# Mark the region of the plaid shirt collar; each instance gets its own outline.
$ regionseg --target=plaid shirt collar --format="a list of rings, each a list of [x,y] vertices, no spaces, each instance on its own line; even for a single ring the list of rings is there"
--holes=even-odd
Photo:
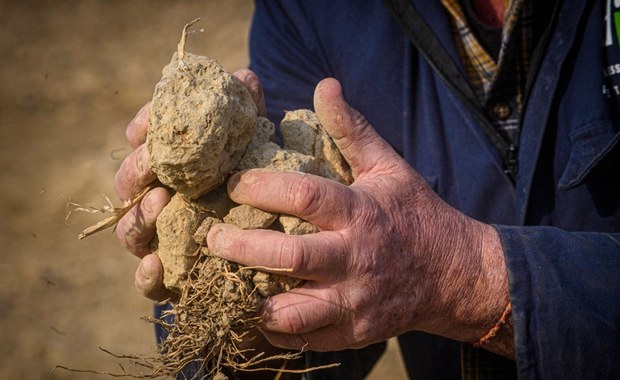
[[[525,80],[529,62],[529,47],[531,43],[531,36],[532,22],[530,1],[524,0],[505,0],[506,12],[499,56],[497,61],[485,50],[472,31],[459,0],[441,0],[442,4],[451,16],[453,28],[460,56],[465,66],[470,83],[480,100],[485,103],[493,92],[496,84],[502,78],[517,80],[517,95],[520,99],[522,91],[522,84]]]

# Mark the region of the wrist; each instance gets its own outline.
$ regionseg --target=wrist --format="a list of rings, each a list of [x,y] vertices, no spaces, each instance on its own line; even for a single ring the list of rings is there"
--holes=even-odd
[[[508,278],[502,245],[498,234],[493,226],[474,221],[480,241],[478,245],[480,253],[479,264],[472,260],[470,267],[470,275],[476,279],[471,289],[465,289],[460,303],[457,307],[460,317],[456,319],[462,321],[468,320],[463,316],[468,315],[472,317],[471,326],[471,333],[462,340],[470,342],[477,341],[489,331],[497,322],[506,309],[510,301],[508,286]]]
[[[432,294],[425,331],[460,341],[473,342],[486,334],[500,318],[509,300],[507,275],[501,242],[494,227],[478,222],[455,211],[451,216],[448,225],[444,227],[446,232],[444,239],[447,243],[442,249],[443,253],[436,255],[439,260],[433,287],[427,287]]]

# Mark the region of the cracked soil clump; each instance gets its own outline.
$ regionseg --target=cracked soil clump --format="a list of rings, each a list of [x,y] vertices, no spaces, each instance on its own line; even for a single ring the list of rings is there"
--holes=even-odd
[[[252,137],[256,126],[257,108],[247,90],[230,74],[215,61],[202,56],[185,53],[182,61],[175,52],[170,63],[163,70],[162,78],[156,87],[149,113],[149,127],[147,138],[151,166],[161,182],[188,197],[194,199],[220,185],[237,165]]]

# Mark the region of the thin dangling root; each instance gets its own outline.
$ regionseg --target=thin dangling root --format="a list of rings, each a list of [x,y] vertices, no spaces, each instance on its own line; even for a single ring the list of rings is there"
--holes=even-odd
[[[65,219],[68,220],[72,213],[79,211],[91,213],[112,213],[112,215],[89,227],[84,230],[78,235],[78,239],[82,240],[86,237],[98,232],[114,226],[136,205],[140,202],[149,191],[156,187],[155,182],[146,187],[137,194],[124,202],[122,207],[118,208],[114,206],[108,197],[104,195],[104,197],[109,204],[102,207],[86,206],[72,202],[68,202],[67,207],[71,206],[75,207],[68,211]]]

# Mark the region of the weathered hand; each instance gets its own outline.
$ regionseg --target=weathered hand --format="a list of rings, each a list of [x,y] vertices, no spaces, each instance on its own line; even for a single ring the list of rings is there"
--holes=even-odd
[[[301,236],[292,236],[269,230],[244,231],[230,225],[219,224],[210,231],[207,244],[217,255],[247,265],[280,268],[289,275],[307,280],[304,285],[287,293],[272,297],[266,302],[261,330],[271,343],[279,347],[325,351],[361,347],[415,329],[463,340],[476,340],[492,326],[503,310],[507,297],[506,272],[498,236],[492,227],[472,220],[443,202],[414,170],[378,135],[361,114],[349,107],[343,98],[339,82],[327,78],[317,86],[314,102],[317,115],[351,166],[356,181],[349,187],[315,176],[293,172],[277,172],[256,169],[238,174],[229,180],[229,193],[233,200],[269,211],[295,215],[316,225],[322,232]]]
[[[144,199],[119,221],[115,231],[119,242],[132,253],[142,260],[136,272],[135,279],[136,288],[144,295],[155,300],[165,300],[173,295],[163,287],[163,270],[159,258],[153,254],[150,245],[156,231],[155,222],[160,212],[170,199],[170,195],[166,189],[159,187],[148,192]],[[146,104],[137,114],[127,127],[126,132],[126,139],[134,151],[123,161],[115,179],[115,186],[118,197],[123,200],[128,199],[157,179],[155,175],[150,169],[148,153],[145,142],[148,128],[148,118],[149,104]],[[248,89],[258,107],[259,114],[264,115],[265,111],[263,93],[258,79],[252,71],[243,69],[234,73],[235,77]]]
[[[115,232],[119,242],[133,254],[140,258],[141,262],[136,272],[135,279],[136,288],[144,295],[155,300],[164,300],[172,296],[163,285],[163,270],[160,260],[151,252],[150,243],[155,234],[155,224],[157,217],[163,208],[170,200],[170,196],[167,190],[160,186],[149,191],[138,205],[137,205],[117,223]],[[126,129],[126,139],[134,150],[123,162],[115,177],[115,187],[118,197],[123,200],[130,198],[152,182],[156,180],[156,176],[150,169],[147,147],[145,143],[148,126],[148,117],[149,103],[142,107]]]

